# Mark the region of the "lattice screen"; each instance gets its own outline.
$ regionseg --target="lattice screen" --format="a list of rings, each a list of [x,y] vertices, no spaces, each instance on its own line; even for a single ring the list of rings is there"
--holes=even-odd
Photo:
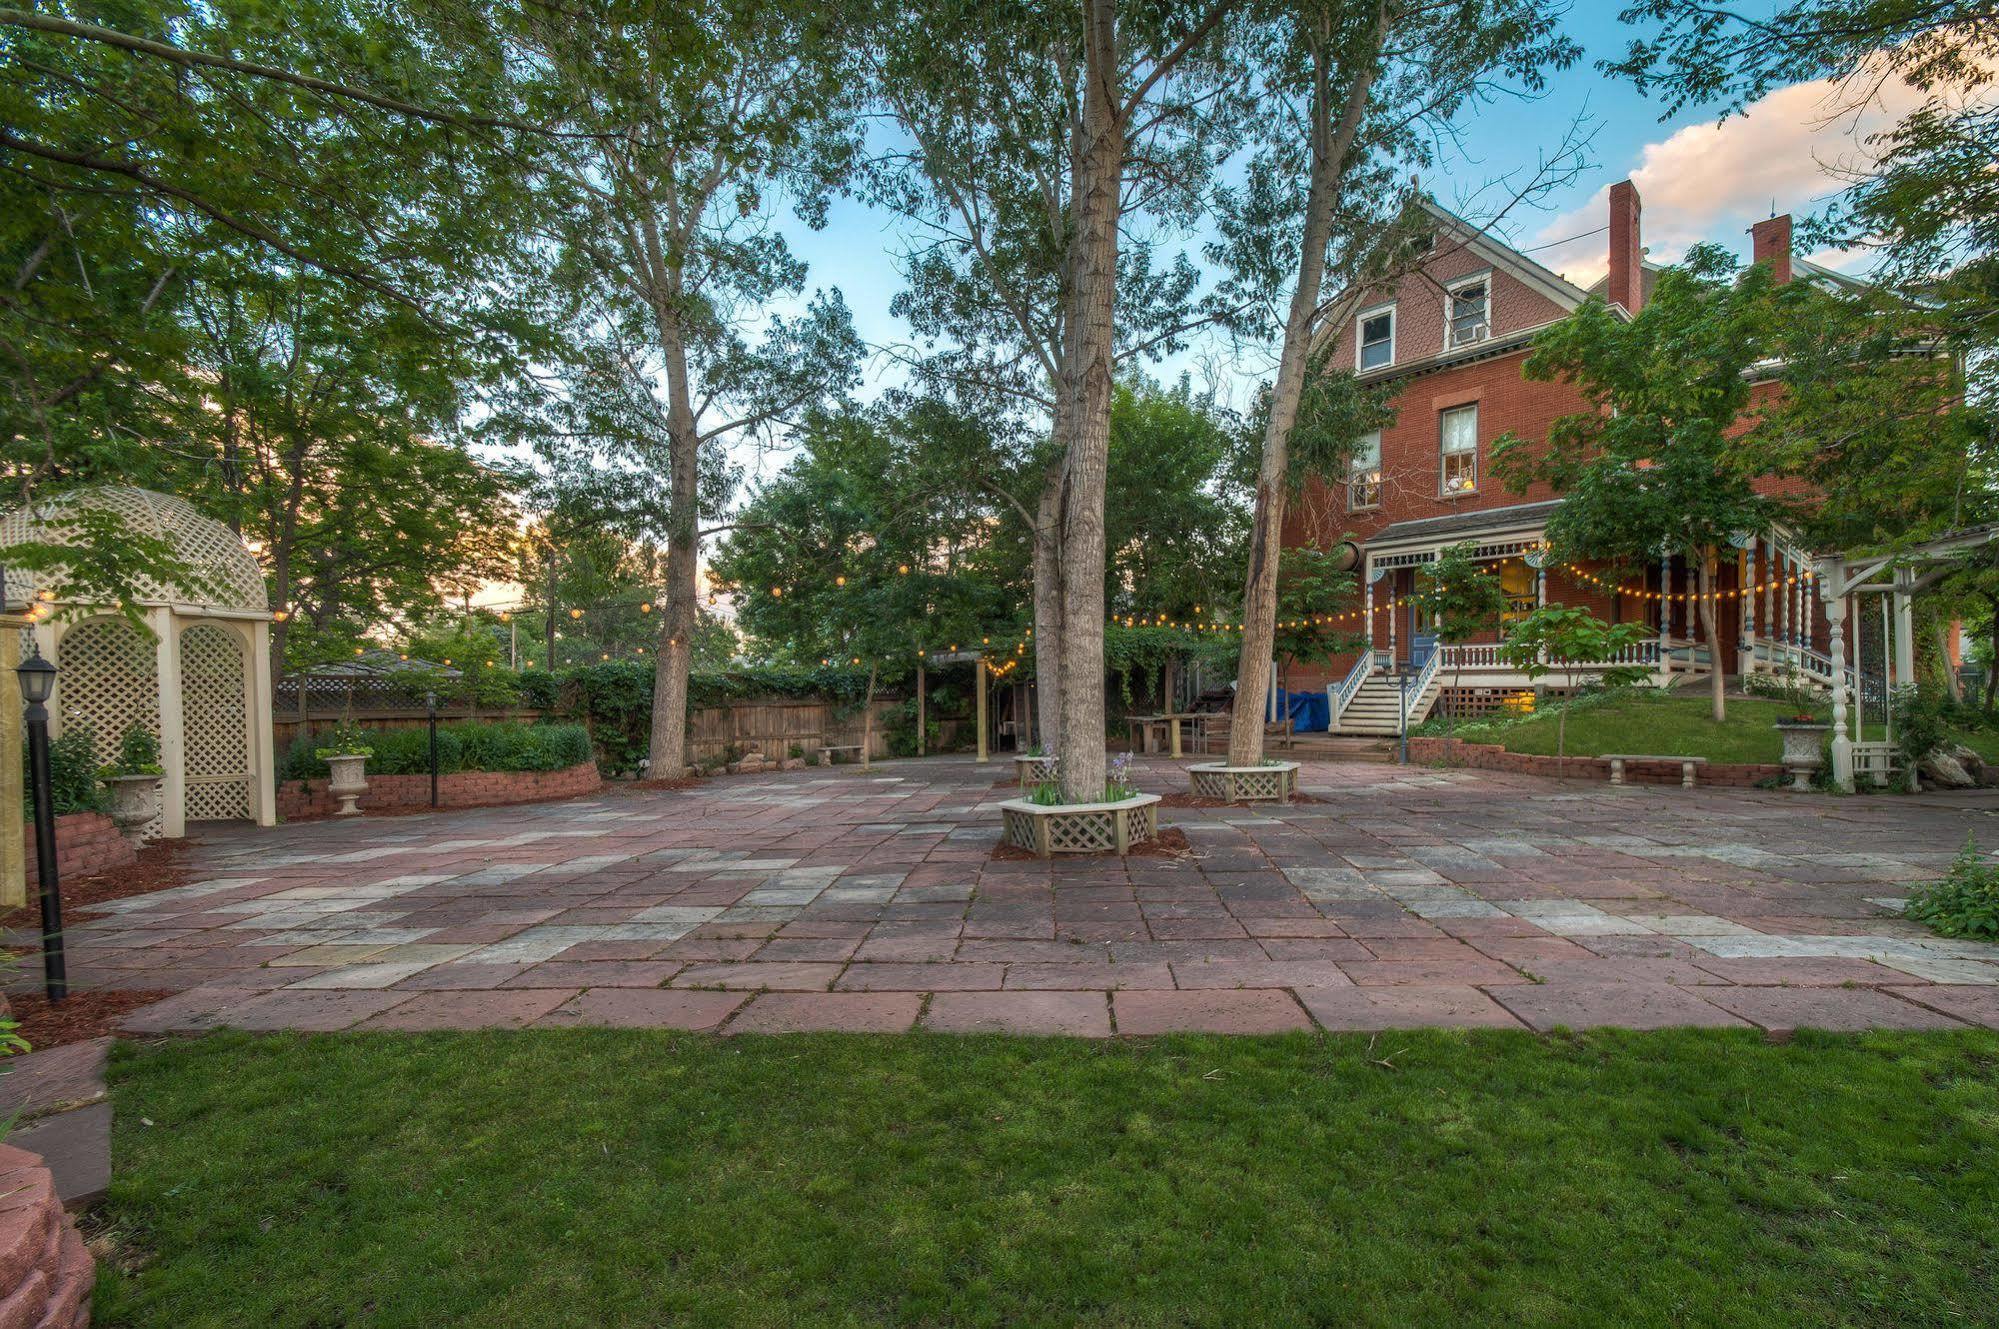
[[[183,721],[185,728],[185,816],[189,821],[250,818],[248,737],[245,720],[244,652],[239,641],[225,629],[211,624],[200,624],[186,629],[180,636]]]
[[[96,618],[74,625],[60,637],[57,648],[58,677],[53,702],[64,732],[86,725],[91,731],[98,763],[108,763],[117,751],[122,734],[135,722],[157,739],[160,735],[156,647],[123,618]],[[157,818],[144,829],[148,839],[159,832]]]

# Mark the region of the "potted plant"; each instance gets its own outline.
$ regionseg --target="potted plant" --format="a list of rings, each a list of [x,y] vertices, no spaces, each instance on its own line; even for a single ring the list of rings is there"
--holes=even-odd
[[[315,756],[327,763],[331,776],[329,789],[341,803],[335,816],[358,815],[357,799],[366,791],[365,764],[373,750],[365,743],[362,731],[349,720],[342,720],[331,732],[327,745],[315,749]]]
[[[1811,789],[1813,779],[1824,763],[1824,740],[1831,726],[1819,719],[1813,694],[1793,668],[1787,668],[1775,681],[1771,690],[1787,707],[1786,716],[1774,723],[1783,743],[1782,762],[1790,777],[1792,790],[1805,791]]]
[[[147,827],[158,818],[160,811],[160,793],[164,775],[158,739],[135,722],[123,732],[114,761],[100,769],[99,777],[111,794],[111,817],[123,833],[136,844],[143,842]]]

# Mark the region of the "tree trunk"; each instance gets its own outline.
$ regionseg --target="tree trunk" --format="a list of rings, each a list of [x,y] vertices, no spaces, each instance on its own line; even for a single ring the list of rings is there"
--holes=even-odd
[[[1093,802],[1100,798],[1107,782],[1103,675],[1104,645],[1105,497],[1113,374],[1115,292],[1125,141],[1113,0],[1086,0],[1084,8],[1086,64],[1081,147],[1075,157],[1075,224],[1069,322],[1074,331],[1072,434],[1067,451],[1061,529],[1062,628],[1060,686],[1061,785],[1064,802]]]
[[[1720,724],[1726,720],[1726,679],[1717,627],[1718,620],[1715,587],[1718,556],[1713,546],[1701,550],[1698,578],[1697,601],[1703,635],[1709,648],[1710,666],[1711,718]]]
[[[657,647],[650,750],[655,772],[662,766],[678,777],[687,765],[686,736],[692,637],[697,622],[699,523],[699,437],[696,429],[685,345],[676,316],[663,310],[659,319],[668,390],[669,499],[666,589]]]
[[[556,587],[556,550],[551,539],[545,562],[546,572],[546,606],[544,630],[545,666],[552,674],[556,667],[556,651],[555,644],[557,628]]]
[[[1939,669],[1941,673],[1946,691],[1953,702],[1960,703],[1964,700],[1962,681],[1951,663],[1950,648],[1950,637],[1951,625],[1947,622],[1937,622],[1933,628]]]
[[[875,696],[878,676],[878,662],[871,660],[867,688],[864,703],[862,758],[863,769],[867,769],[871,763]]]
[[[1062,467],[1059,462],[1051,469],[1038,504],[1036,529],[1033,534],[1033,640],[1037,697],[1034,736],[1046,753],[1061,753],[1060,696],[1063,640],[1060,529]],[[1060,439],[1065,433],[1058,425],[1057,435]]]
[[[1237,766],[1256,765],[1264,756],[1265,718],[1261,699],[1267,694],[1274,642],[1283,523],[1285,518],[1289,436],[1295,424],[1310,360],[1314,314],[1317,310],[1340,180],[1371,89],[1376,63],[1372,58],[1350,88],[1336,130],[1332,122],[1330,67],[1332,57],[1323,28],[1314,58],[1311,110],[1312,164],[1296,284],[1288,311],[1278,372],[1273,388],[1258,474],[1245,595],[1236,699],[1231,716],[1228,763]],[[1377,47],[1385,26],[1379,9],[1375,28]],[[1260,699],[1253,709],[1245,703],[1252,697]]]

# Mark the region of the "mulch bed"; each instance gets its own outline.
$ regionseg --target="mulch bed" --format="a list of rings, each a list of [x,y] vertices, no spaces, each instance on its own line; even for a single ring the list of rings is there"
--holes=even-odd
[[[184,884],[191,874],[186,859],[193,842],[187,839],[154,841],[139,850],[136,863],[89,877],[63,880],[59,886],[65,921],[79,921],[101,916],[90,912],[89,906],[148,893]],[[29,904],[0,914],[0,930],[39,927],[38,887],[32,862],[28,867]]]
[[[677,779],[667,778],[636,780],[622,785],[628,788],[646,791],[683,791],[702,787],[709,781],[698,777],[686,777]]]
[[[174,995],[169,991],[139,990],[90,990],[72,992],[61,1002],[52,1007],[43,992],[13,993],[6,998],[21,1034],[35,1051],[110,1035],[116,1019],[124,1013]]]

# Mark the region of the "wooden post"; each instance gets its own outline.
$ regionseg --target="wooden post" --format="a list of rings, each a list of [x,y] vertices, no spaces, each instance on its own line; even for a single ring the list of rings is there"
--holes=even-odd
[[[980,654],[974,661],[975,683],[975,708],[977,733],[976,744],[976,760],[982,764],[988,760],[988,720],[987,673],[984,656]]]
[[[26,875],[24,826],[27,814],[23,776],[23,706],[15,671],[20,659],[21,631],[29,622],[21,616],[0,614],[0,904],[10,908],[26,905],[29,899]]]
[[[924,664],[920,658],[916,672],[916,755],[920,757],[926,755],[926,674]]]

